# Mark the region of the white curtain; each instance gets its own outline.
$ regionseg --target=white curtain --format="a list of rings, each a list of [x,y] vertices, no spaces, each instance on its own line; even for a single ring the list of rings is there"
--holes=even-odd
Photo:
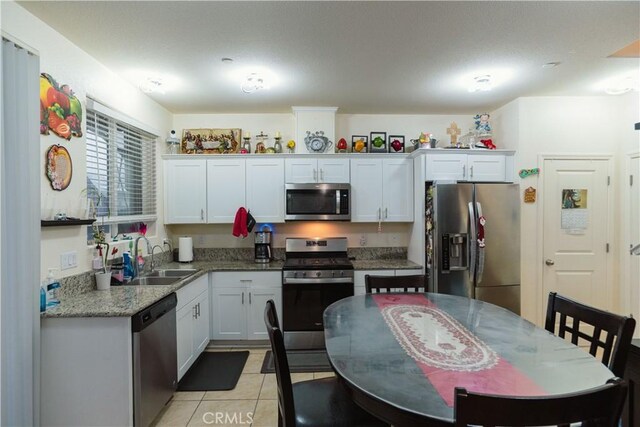
[[[0,368],[0,424],[4,426],[29,426],[38,424],[39,362],[39,334],[40,326],[39,313],[40,229],[40,174],[43,170],[44,159],[40,155],[39,120],[39,57],[2,38],[2,142],[0,154],[0,238],[2,251],[0,258],[0,346],[1,357]]]

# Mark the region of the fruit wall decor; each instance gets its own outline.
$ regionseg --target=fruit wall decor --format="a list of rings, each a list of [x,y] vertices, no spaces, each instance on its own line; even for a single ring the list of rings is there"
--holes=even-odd
[[[68,187],[71,181],[73,168],[71,157],[68,151],[65,147],[58,145],[53,145],[46,151],[45,166],[45,173],[51,184],[52,189],[58,191],[63,191]]]
[[[49,135],[50,130],[58,136],[67,140],[70,140],[72,136],[77,137],[82,137],[82,107],[80,102],[74,94],[73,90],[66,84],[59,86],[56,80],[47,73],[41,73],[40,78],[40,133],[44,135]]]

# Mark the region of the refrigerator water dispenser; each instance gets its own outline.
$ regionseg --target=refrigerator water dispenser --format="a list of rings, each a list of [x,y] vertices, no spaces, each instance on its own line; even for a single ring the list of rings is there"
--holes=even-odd
[[[469,266],[468,245],[468,234],[464,233],[457,234],[442,234],[442,272],[468,270]]]

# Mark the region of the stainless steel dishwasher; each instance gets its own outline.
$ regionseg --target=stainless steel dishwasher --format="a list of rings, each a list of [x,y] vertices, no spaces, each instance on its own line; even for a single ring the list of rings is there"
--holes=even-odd
[[[156,303],[132,316],[133,364],[134,414],[134,427],[146,427],[151,423],[164,406],[171,398],[176,388],[177,382],[176,308],[177,302],[176,293],[172,293]]]

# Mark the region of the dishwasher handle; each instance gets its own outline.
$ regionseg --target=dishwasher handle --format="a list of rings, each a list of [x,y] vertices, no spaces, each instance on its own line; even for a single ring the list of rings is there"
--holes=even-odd
[[[131,325],[132,333],[138,333],[140,332],[167,313],[176,308],[177,304],[177,297],[174,292],[159,301],[133,315],[131,321]]]

